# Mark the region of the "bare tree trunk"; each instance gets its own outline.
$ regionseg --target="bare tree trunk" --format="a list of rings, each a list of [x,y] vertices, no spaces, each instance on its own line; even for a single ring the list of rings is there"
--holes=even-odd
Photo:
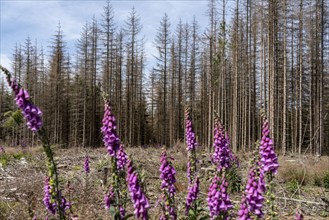
[[[298,147],[299,145],[298,151],[299,155],[301,155],[302,147],[302,138],[303,134],[302,130],[303,126],[302,121],[302,100],[303,96],[302,92],[303,78],[303,56],[302,52],[303,36],[303,0],[300,0],[300,4],[299,21],[299,130]]]
[[[238,72],[239,68],[238,61],[238,55],[239,53],[238,48],[239,18],[239,0],[237,0],[236,3],[236,7],[235,11],[236,15],[235,32],[235,41],[234,46],[235,44],[234,57],[235,57],[234,62],[234,77],[233,100],[233,104],[232,108],[233,112],[232,124],[231,129],[232,127],[232,148],[234,152],[237,152],[237,147],[238,141],[237,143],[237,138],[238,132],[237,134],[238,126],[238,81],[239,83]]]
[[[286,13],[287,7],[287,1],[285,0],[284,1],[283,5],[284,4],[283,8],[284,12],[284,23],[283,42],[283,68],[283,73],[284,77],[283,82],[283,120],[282,139],[282,154],[284,155],[286,154],[287,146],[287,139],[286,141],[287,135],[287,100],[288,96],[287,91],[287,50],[287,12]]]

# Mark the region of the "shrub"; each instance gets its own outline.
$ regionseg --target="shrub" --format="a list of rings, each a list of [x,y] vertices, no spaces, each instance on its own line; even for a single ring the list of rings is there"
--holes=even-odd
[[[327,189],[329,189],[329,172],[327,172],[323,178],[323,187]]]
[[[229,183],[229,189],[230,193],[240,192],[242,187],[242,177],[239,171],[239,168],[235,165],[228,169],[226,176]]]
[[[289,192],[293,193],[297,192],[300,187],[300,186],[299,182],[295,179],[291,180],[291,181],[287,183],[287,188]]]
[[[320,187],[322,187],[322,178],[320,176],[316,175],[314,175],[313,182],[314,180],[314,185]]]

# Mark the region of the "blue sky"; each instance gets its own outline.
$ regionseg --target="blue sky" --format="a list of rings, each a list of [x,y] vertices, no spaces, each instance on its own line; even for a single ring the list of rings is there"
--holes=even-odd
[[[44,49],[48,52],[50,43],[53,35],[57,29],[58,22],[60,21],[64,36],[64,40],[67,42],[68,50],[71,54],[75,54],[75,46],[83,25],[94,16],[99,20],[103,11],[106,1],[87,1],[69,0],[55,1],[49,0],[45,1],[37,0],[33,1],[21,0],[0,0],[0,64],[10,68],[10,60],[16,43],[23,43],[28,36],[33,40],[37,39],[39,44],[43,45]],[[202,32],[207,24],[207,18],[206,14],[208,2],[207,0],[196,0],[192,1],[184,0],[176,1],[154,0],[155,1],[140,0],[130,1],[126,0],[116,1],[110,1],[113,7],[115,15],[115,20],[120,27],[123,24],[132,8],[134,6],[137,12],[140,16],[143,27],[140,37],[145,36],[147,58],[149,64],[153,62],[153,55],[156,55],[156,50],[153,43],[159,23],[165,12],[169,15],[173,30],[180,18],[184,21],[191,22],[195,16]]]

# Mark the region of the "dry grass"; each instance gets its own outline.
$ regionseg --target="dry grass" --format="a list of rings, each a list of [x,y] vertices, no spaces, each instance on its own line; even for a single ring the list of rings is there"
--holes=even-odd
[[[82,219],[90,220],[95,219],[110,219],[109,213],[104,210],[103,198],[108,185],[104,183],[105,179],[105,168],[109,167],[108,157],[104,148],[94,149],[85,148],[63,149],[56,150],[56,157],[62,182],[63,194],[73,202],[72,211]],[[45,156],[40,147],[35,148],[29,148],[24,152],[20,149],[6,148],[7,154],[17,154],[22,153],[23,157],[30,156],[25,160],[11,160],[6,168],[0,169],[0,219],[26,220],[31,218],[29,211],[41,219],[45,219],[46,213],[42,200],[43,196],[43,183],[46,173]],[[139,171],[145,173],[145,180],[147,184],[147,194],[150,200],[152,208],[150,210],[151,219],[158,219],[159,215],[159,207],[156,207],[160,193],[159,168],[160,162],[161,148],[144,148],[138,147],[126,149]],[[297,179],[307,185],[311,185],[315,176],[323,176],[328,169],[329,157],[322,157],[320,161],[316,162],[310,157],[306,158],[302,158],[302,163],[295,159],[287,158],[279,158],[280,166],[278,177],[278,183],[283,183],[291,181],[291,179]],[[187,191],[186,166],[186,151],[183,144],[177,143],[173,148],[168,149],[168,154],[174,156],[173,164],[177,171],[176,179],[177,195],[176,200],[180,213],[184,213],[184,204]],[[284,203],[278,199],[281,219],[287,219],[294,214],[294,210],[299,203],[293,202]],[[315,197],[322,193],[325,197],[328,193],[320,190],[323,188],[312,187],[312,190],[305,190],[303,197],[299,198],[311,201],[318,201]],[[199,169],[201,177],[201,197],[205,199],[209,183],[207,174],[203,169]],[[243,184],[246,182],[246,175],[249,165],[250,154],[240,154],[241,162],[241,171],[244,177]],[[199,150],[198,157],[200,162],[198,166],[203,167],[209,166],[209,154]],[[86,153],[89,155],[91,172],[88,178],[83,171],[83,160]],[[305,219],[325,219],[318,216],[320,212],[318,208],[308,208],[306,214],[311,217]],[[237,208],[240,200],[240,194],[235,194],[230,197],[236,202]],[[278,197],[283,197],[284,191],[278,188]],[[127,210],[132,211],[131,203]],[[284,197],[290,197],[286,193]],[[303,203],[301,207],[307,207]]]
[[[280,158],[279,162],[280,166],[279,173],[279,179],[286,183],[296,180],[300,185],[311,185],[315,183],[319,179],[323,179],[325,175],[329,173],[329,157],[325,156],[321,157],[317,162],[313,156],[305,156],[301,159],[287,158]]]

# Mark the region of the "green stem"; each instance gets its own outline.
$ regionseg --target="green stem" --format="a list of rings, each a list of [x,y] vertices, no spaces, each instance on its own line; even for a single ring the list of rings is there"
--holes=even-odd
[[[273,191],[274,189],[274,184],[273,180],[274,178],[271,172],[267,175],[268,179],[269,186],[268,191],[268,200],[270,207],[270,211],[271,209],[270,215],[272,220],[277,220],[277,217],[275,203],[275,196]]]
[[[115,154],[111,159],[112,167],[113,176],[112,174],[112,180],[114,187],[115,195],[116,205],[115,203],[116,208],[116,212],[115,217],[114,215],[115,220],[121,220],[120,210],[121,200],[120,191],[118,181],[119,175],[118,170],[116,165],[117,161],[116,156],[116,151]]]
[[[58,177],[57,168],[50,145],[50,142],[46,132],[44,128],[41,128],[38,132],[38,137],[42,143],[43,147],[44,150],[48,159],[49,165],[51,166],[47,168],[50,169],[51,173],[55,177],[54,179],[56,198],[58,207],[58,211],[60,220],[65,220],[65,211],[62,202],[61,194],[60,194]],[[8,82],[11,82],[11,73],[7,69],[0,65],[0,68],[6,76]],[[19,83],[18,85],[20,89],[22,87]],[[52,176],[49,177],[52,178]]]
[[[56,163],[54,159],[54,155],[52,151],[48,136],[45,130],[46,129],[40,128],[42,129],[38,132],[38,136],[41,141],[43,145],[44,150],[48,159],[49,164],[50,162],[50,167],[47,168],[51,171],[52,176],[50,176],[51,179],[54,175],[54,180],[56,197],[58,208],[58,212],[60,219],[61,220],[65,220],[65,207],[63,207],[61,194],[60,193],[59,184],[57,167]]]

